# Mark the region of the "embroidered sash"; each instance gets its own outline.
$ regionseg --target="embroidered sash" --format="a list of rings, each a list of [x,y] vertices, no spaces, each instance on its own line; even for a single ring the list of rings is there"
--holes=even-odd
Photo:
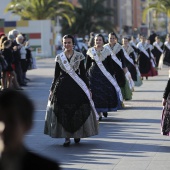
[[[170,50],[170,44],[167,42],[163,43],[166,45],[169,50]]]
[[[133,65],[134,65],[133,59],[129,57],[128,53],[126,52],[124,48],[122,48],[126,59]]]
[[[111,54],[111,58],[122,68],[122,63],[120,61],[113,52],[109,46],[110,45],[107,45],[103,46],[109,50]]]
[[[105,76],[115,88],[116,90],[119,95],[120,100],[123,101],[122,93],[121,92],[120,88],[117,83],[116,81],[112,76],[106,69],[101,61],[100,61],[95,49],[94,50],[94,46],[91,50],[92,53],[94,57],[94,59],[99,68]]]
[[[67,73],[71,76],[76,83],[80,86],[87,96],[90,102],[92,108],[96,116],[97,121],[99,117],[97,112],[95,108],[93,100],[92,100],[90,92],[88,88],[82,79],[78,76],[69,63],[63,51],[60,55],[60,58],[62,63],[65,68]]]
[[[157,42],[153,43],[154,47],[155,46],[161,53],[163,53],[163,50],[162,50]]]
[[[138,46],[138,49],[144,53],[148,58],[150,58],[148,53],[145,49],[141,43],[138,43],[137,48]]]

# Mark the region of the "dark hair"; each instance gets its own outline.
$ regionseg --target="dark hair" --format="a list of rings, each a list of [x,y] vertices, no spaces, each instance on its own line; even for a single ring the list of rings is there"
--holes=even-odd
[[[158,39],[160,39],[160,36],[158,34],[155,38],[155,40]]]
[[[4,123],[8,123],[10,122],[14,124],[18,121],[27,127],[29,127],[32,125],[34,110],[34,106],[32,102],[24,93],[10,89],[9,89],[2,91],[0,94],[0,117]]]
[[[129,41],[129,37],[126,36],[121,39],[125,39]]]
[[[97,34],[96,33],[95,38],[97,37],[101,37],[103,41],[104,45],[105,44],[105,40],[103,35],[101,34]]]
[[[6,47],[7,46],[11,43],[11,40],[5,40],[2,44],[2,48]]]
[[[5,35],[1,37],[0,40],[0,50],[2,47],[2,45],[4,41],[8,40],[7,35],[6,37]]]
[[[112,32],[108,34],[111,35],[115,36],[116,39],[118,39],[117,35],[115,34],[117,33]]]
[[[74,44],[75,46],[75,41],[73,36],[69,34],[66,35],[65,36],[64,34],[63,39],[67,39],[68,38],[72,39],[73,46]]]
[[[140,34],[140,38],[143,37],[143,38],[147,38],[144,34]]]

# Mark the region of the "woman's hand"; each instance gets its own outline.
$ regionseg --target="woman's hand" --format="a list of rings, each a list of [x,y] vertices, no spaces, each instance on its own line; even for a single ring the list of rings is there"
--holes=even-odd
[[[165,106],[167,101],[167,100],[163,98],[162,101],[162,105]]]
[[[13,49],[15,51],[18,49],[17,46],[14,46]]]
[[[127,67],[123,68],[124,73],[126,74],[128,71]]]

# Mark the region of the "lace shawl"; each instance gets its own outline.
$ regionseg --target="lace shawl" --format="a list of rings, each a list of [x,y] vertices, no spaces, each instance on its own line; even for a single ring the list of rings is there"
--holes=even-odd
[[[100,61],[104,61],[107,57],[107,56],[111,55],[109,50],[105,48],[102,48],[104,49],[99,52],[96,51],[99,57]],[[87,52],[87,56],[88,54],[91,58],[92,59],[94,60],[94,57],[92,53],[92,48],[89,48]]]
[[[137,45],[138,49],[140,50],[142,46],[146,51],[148,49],[149,47],[150,49],[149,44],[145,43],[144,44],[141,42],[140,41]]]
[[[162,42],[157,43],[159,42],[155,42],[154,41],[153,46],[157,47],[156,46],[157,44],[160,48],[163,44]]]
[[[75,51],[74,52],[74,53],[70,60],[70,62],[69,62],[72,67],[74,70],[74,71],[78,70],[79,66],[81,61],[85,59],[84,55],[82,53]],[[58,62],[61,69],[66,72],[66,70],[62,63],[61,59],[60,58],[60,54],[58,54],[55,59],[56,62]]]
[[[117,43],[112,47],[108,44],[103,45],[105,46],[109,46],[114,54],[116,55],[122,48],[122,46],[118,43]]]
[[[127,48],[126,49],[124,45],[121,46],[124,48],[128,55],[133,52],[134,52],[134,50],[129,44]]]

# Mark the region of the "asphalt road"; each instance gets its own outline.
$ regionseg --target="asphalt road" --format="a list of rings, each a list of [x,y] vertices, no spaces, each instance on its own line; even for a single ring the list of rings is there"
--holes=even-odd
[[[62,145],[65,139],[55,139],[43,134],[45,113],[49,91],[54,72],[55,63],[53,58],[48,59],[42,59],[37,61],[38,69],[28,71],[27,76],[32,81],[28,83],[28,87],[24,88],[25,91],[35,103],[36,109],[33,129],[25,136],[25,144],[34,152],[41,154],[54,160],[60,162],[62,168],[66,170],[76,170],[80,169],[85,170],[150,170],[170,170],[170,137],[162,136],[160,133],[160,123],[162,106],[161,105],[162,96],[168,77],[168,68],[164,68],[159,71],[159,76],[149,78],[149,80],[143,80],[143,85],[140,87],[136,87],[133,96],[133,100],[125,102],[126,108],[118,111],[109,113],[108,118],[104,118],[102,122],[100,122],[100,130],[99,135],[90,138],[82,139],[80,144],[74,144],[73,139],[70,148],[64,148]]]

